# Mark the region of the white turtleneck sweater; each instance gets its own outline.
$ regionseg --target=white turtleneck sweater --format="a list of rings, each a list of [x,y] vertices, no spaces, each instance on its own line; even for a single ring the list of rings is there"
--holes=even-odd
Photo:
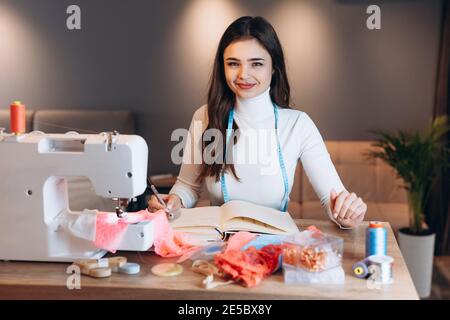
[[[268,88],[265,92],[251,99],[241,99],[237,97],[236,102],[234,120],[241,131],[241,135],[233,148],[233,158],[236,174],[242,181],[237,181],[229,170],[225,173],[226,185],[230,199],[240,199],[280,210],[285,188],[279,163],[274,125],[275,121],[273,106]],[[336,171],[319,131],[309,116],[304,112],[296,110],[279,108],[278,125],[279,137],[287,173],[290,193],[292,188],[297,161],[301,161],[306,174],[314,189],[328,217],[340,226],[333,218],[329,206],[330,191],[333,187],[338,193],[345,189]],[[201,156],[201,132],[205,130],[208,123],[207,106],[205,105],[195,111],[189,130],[192,140],[188,139],[184,150],[183,161],[177,181],[170,192],[179,196],[184,206],[188,208],[194,207],[198,200],[203,185],[195,181],[201,170],[201,164],[192,162],[194,152]],[[204,180],[211,204],[215,206],[222,205],[224,201],[220,182],[215,182],[215,177],[209,177]],[[245,136],[249,137],[251,133],[256,134],[258,138],[258,145],[264,147],[256,150],[255,143],[249,144]],[[201,123],[202,131],[197,132]],[[197,133],[193,134],[196,127]]]

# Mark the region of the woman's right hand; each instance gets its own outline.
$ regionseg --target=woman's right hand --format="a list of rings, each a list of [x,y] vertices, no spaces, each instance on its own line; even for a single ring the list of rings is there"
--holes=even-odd
[[[168,210],[175,214],[175,215],[179,213],[179,212],[182,207],[182,205],[180,197],[175,194],[161,194],[161,196],[162,200],[166,203],[167,207]],[[149,201],[148,202],[148,211],[152,213],[162,209],[164,209],[164,207],[158,200],[155,195],[152,195]]]

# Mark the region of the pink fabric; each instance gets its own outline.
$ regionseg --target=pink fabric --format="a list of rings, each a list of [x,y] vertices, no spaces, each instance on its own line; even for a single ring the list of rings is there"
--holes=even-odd
[[[265,246],[259,250],[252,246],[241,252],[241,248],[250,241],[254,239],[255,235],[248,232],[238,232],[230,238],[227,247],[224,252],[216,255],[214,261],[220,270],[229,278],[242,283],[245,287],[252,287],[258,284],[266,277],[276,270],[282,249],[282,245],[269,245]]]
[[[240,231],[231,236],[228,241],[226,248],[223,253],[227,253],[231,251],[238,251],[246,244],[254,239],[255,239],[256,235],[249,232],[244,231]]]
[[[173,230],[168,222],[166,214],[163,209],[151,214],[146,210],[141,210],[140,212],[129,212],[127,218],[119,219],[115,213],[101,212],[97,213],[96,226],[96,237],[94,243],[97,247],[115,253],[121,242],[124,236],[129,224],[137,223],[142,221],[153,220],[154,224],[154,247],[156,254],[165,257],[176,257],[198,248],[186,242],[182,233]]]
[[[310,231],[314,231],[320,233],[321,233],[323,232],[314,225],[311,225],[307,227],[306,230]]]
[[[312,237],[315,238],[319,238],[319,240],[322,236],[323,238],[323,232],[314,225],[313,225],[306,227],[306,230],[311,231],[313,232]]]
[[[111,252],[115,253],[121,242],[128,226],[128,223],[120,219],[114,214],[103,212],[99,212],[96,218],[95,235],[95,239],[94,243],[96,247],[107,250]]]

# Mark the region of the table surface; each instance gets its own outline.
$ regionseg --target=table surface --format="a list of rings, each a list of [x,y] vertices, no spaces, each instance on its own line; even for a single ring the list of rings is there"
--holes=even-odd
[[[352,275],[351,266],[356,262],[364,258],[365,244],[365,232],[369,222],[365,222],[355,230],[340,230],[332,221],[299,219],[295,222],[301,229],[314,224],[323,231],[344,238],[344,246],[343,267],[346,275],[344,284],[338,285],[313,284],[291,285],[284,284],[282,271],[279,271],[264,280],[254,288],[246,288],[238,284],[234,284],[207,290],[202,287],[203,276],[190,270],[191,260],[183,262],[184,271],[181,275],[173,277],[157,277],[150,272],[153,265],[163,262],[173,262],[177,259],[161,258],[150,252],[117,252],[116,255],[126,256],[129,262],[137,262],[142,266],[138,275],[126,275],[114,273],[108,278],[93,278],[81,275],[81,289],[69,290],[66,285],[68,277],[66,270],[69,264],[65,263],[0,261],[0,299],[173,299],[177,300],[182,299],[281,299],[419,299],[413,283],[391,228],[387,222],[388,236],[388,254],[394,258],[393,271],[394,280],[392,284],[370,289],[367,280],[359,279]]]

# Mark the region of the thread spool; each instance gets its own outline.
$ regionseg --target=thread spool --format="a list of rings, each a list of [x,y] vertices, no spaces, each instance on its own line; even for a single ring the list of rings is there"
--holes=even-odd
[[[140,271],[140,265],[136,263],[126,263],[123,265],[118,267],[118,271],[119,273],[128,274],[138,274]]]
[[[127,263],[127,259],[126,257],[118,256],[116,257],[112,257],[108,259],[109,261],[109,267],[111,268],[112,272],[119,272],[119,268],[123,266]]]
[[[110,277],[111,275],[111,269],[106,267],[103,267],[99,268],[90,269],[88,274],[92,277],[97,278],[101,278]]]
[[[358,278],[363,279],[367,278],[369,275],[369,263],[370,263],[368,258],[366,258],[362,260],[355,263],[352,267],[353,274]]]
[[[11,133],[18,135],[26,132],[26,108],[24,104],[23,104],[19,101],[14,101],[10,106],[10,129]]]
[[[393,261],[394,261],[392,257],[384,255],[373,255],[368,258],[370,265],[369,270],[375,277],[375,281],[379,282],[383,284],[391,284],[393,281],[393,270],[392,272]]]
[[[172,276],[176,276],[182,273],[183,271],[183,266],[179,264],[173,263],[162,263],[152,267],[151,272],[152,270],[152,273],[158,276],[167,277]]]
[[[366,257],[374,255],[387,255],[387,230],[383,226],[382,222],[375,221],[371,221],[367,229],[366,234]]]

